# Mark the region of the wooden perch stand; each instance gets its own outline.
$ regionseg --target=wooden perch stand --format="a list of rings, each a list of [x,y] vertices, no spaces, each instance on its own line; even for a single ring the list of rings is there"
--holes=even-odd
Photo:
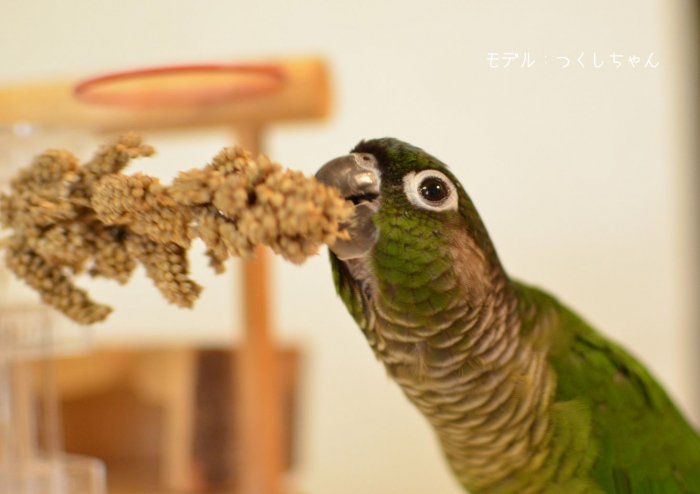
[[[52,127],[81,127],[108,132],[197,128],[208,126],[227,126],[233,129],[237,143],[254,153],[263,151],[262,137],[266,128],[278,122],[319,120],[328,116],[330,105],[329,77],[324,62],[313,57],[254,62],[196,65],[137,70],[90,78],[76,84],[74,80],[29,84],[0,88],[0,124],[26,123]],[[163,442],[163,483],[175,490],[225,490],[249,494],[282,494],[282,476],[288,452],[289,427],[284,424],[280,372],[289,365],[280,363],[280,347],[274,343],[269,296],[269,265],[266,252],[260,249],[255,260],[243,264],[244,301],[244,333],[228,384],[232,389],[219,391],[232,398],[235,403],[214,405],[223,407],[219,414],[209,409],[206,416],[229,422],[219,429],[233,431],[226,437],[217,438],[216,448],[225,448],[218,460],[211,460],[212,454],[198,457],[196,442],[198,415],[203,413],[196,404],[194,387],[221,386],[223,381],[208,382],[194,377],[205,374],[220,357],[209,352],[180,353],[169,361],[178,383],[163,400],[170,408]],[[238,478],[214,478],[206,472],[222,471],[204,463],[223,459]]]

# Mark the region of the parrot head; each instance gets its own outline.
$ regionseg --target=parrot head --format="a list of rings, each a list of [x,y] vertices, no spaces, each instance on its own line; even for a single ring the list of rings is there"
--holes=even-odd
[[[329,248],[336,275],[369,285],[370,292],[380,290],[394,302],[412,310],[424,303],[428,314],[443,308],[444,302],[436,293],[445,294],[438,286],[459,286],[461,291],[467,287],[471,293],[459,293],[473,297],[482,295],[494,270],[500,270],[500,264],[487,232],[472,202],[462,186],[445,164],[421,149],[393,138],[363,140],[347,155],[331,160],[317,172],[316,178],[323,183],[338,188],[343,196],[354,203],[355,213],[347,226],[350,239],[338,241]]]

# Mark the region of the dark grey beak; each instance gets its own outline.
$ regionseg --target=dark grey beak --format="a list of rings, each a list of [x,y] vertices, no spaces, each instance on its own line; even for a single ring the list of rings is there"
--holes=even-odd
[[[379,207],[380,179],[379,169],[376,159],[373,155],[365,153],[354,153],[331,160],[321,167],[315,177],[324,184],[338,188],[346,199],[352,201],[355,206],[355,213],[344,227],[349,231],[350,240],[337,240],[330,248],[339,259],[346,260],[361,257],[369,251],[376,241],[378,232],[371,218]]]

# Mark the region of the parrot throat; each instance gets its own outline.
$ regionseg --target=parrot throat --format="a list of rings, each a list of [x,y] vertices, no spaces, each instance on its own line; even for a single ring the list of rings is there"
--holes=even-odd
[[[463,485],[475,492],[509,492],[505,485],[518,481],[516,492],[538,492],[539,487],[520,482],[544,463],[551,434],[547,413],[553,392],[554,380],[547,363],[545,349],[529,343],[520,335],[523,307],[516,288],[509,280],[495,255],[485,255],[467,235],[428,248],[424,245],[407,245],[404,239],[399,251],[386,234],[367,257],[344,263],[345,275],[352,280],[354,297],[344,297],[376,355],[407,396],[434,427],[451,467]],[[530,336],[539,332],[536,327],[527,329]],[[342,297],[344,281],[338,285]]]

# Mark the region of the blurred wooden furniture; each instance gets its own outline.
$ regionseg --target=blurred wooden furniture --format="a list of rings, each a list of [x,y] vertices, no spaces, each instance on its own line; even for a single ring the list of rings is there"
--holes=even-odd
[[[174,67],[139,70],[93,78],[76,85],[74,80],[0,87],[0,125],[27,122],[40,125],[84,127],[99,131],[160,130],[220,126],[233,127],[238,142],[254,153],[260,152],[265,128],[280,121],[305,121],[327,117],[330,109],[330,87],[327,70],[323,61],[314,57],[229,64]],[[266,252],[259,250],[256,260],[246,263],[243,272],[245,301],[244,337],[231,366],[232,378],[217,385],[220,392],[235,398],[235,410],[227,406],[228,400],[218,400],[221,415],[228,417],[229,425],[214,437],[229,446],[217,456],[215,451],[202,456],[192,455],[201,439],[197,413],[192,407],[202,387],[211,388],[196,377],[215,364],[221,356],[194,350],[168,355],[177,386],[161,397],[168,423],[161,446],[164,460],[163,481],[175,490],[220,490],[235,484],[237,492],[255,494],[278,494],[282,492],[281,477],[285,467],[284,454],[285,429],[283,418],[281,370],[285,359],[278,359],[279,349],[275,344],[271,326]],[[118,367],[131,357],[114,355],[107,361],[94,361],[94,376],[103,375],[102,366],[113,365]],[[239,84],[246,90],[229,90]],[[227,87],[226,77],[232,77]]]
[[[163,91],[183,94],[184,104],[160,104],[152,86],[161,79],[147,76],[134,78],[132,83],[117,86],[110,90],[115,96],[114,104],[85,101],[75,97],[76,79],[60,81],[29,83],[0,88],[0,124],[12,124],[26,122],[55,126],[82,127],[104,131],[112,131],[187,128],[208,126],[255,127],[261,130],[264,126],[284,121],[304,121],[327,118],[330,110],[330,88],[327,69],[324,61],[313,58],[280,59],[231,65],[245,67],[263,66],[260,77],[266,89],[249,95],[233,93],[229,95],[221,92],[222,78],[220,71],[205,70],[208,65],[202,65],[202,74],[196,78],[188,76],[162,76]],[[196,104],[197,98],[191,94],[195,90],[202,93],[217,92],[221,97],[208,99],[205,104]],[[276,67],[279,71],[279,85],[270,85],[269,67]],[[126,93],[134,95],[132,104],[120,104]],[[249,79],[245,83],[248,87],[253,84]],[[238,84],[233,77],[230,84]],[[148,94],[155,94],[150,102]],[[114,74],[98,78],[106,79]],[[146,72],[151,69],[129,73]]]
[[[237,379],[241,352],[221,348],[164,347],[136,350],[128,348],[99,351],[89,355],[59,358],[54,364],[57,393],[62,410],[66,449],[72,452],[98,457],[104,460],[108,468],[109,494],[161,494],[187,491],[206,492],[245,492],[237,480],[244,463],[226,456],[240,451],[240,432],[230,418],[240,413],[238,390],[233,384]],[[292,348],[275,349],[281,411],[280,447],[283,461],[282,468],[289,468],[293,459],[292,440],[300,362],[300,353]]]

